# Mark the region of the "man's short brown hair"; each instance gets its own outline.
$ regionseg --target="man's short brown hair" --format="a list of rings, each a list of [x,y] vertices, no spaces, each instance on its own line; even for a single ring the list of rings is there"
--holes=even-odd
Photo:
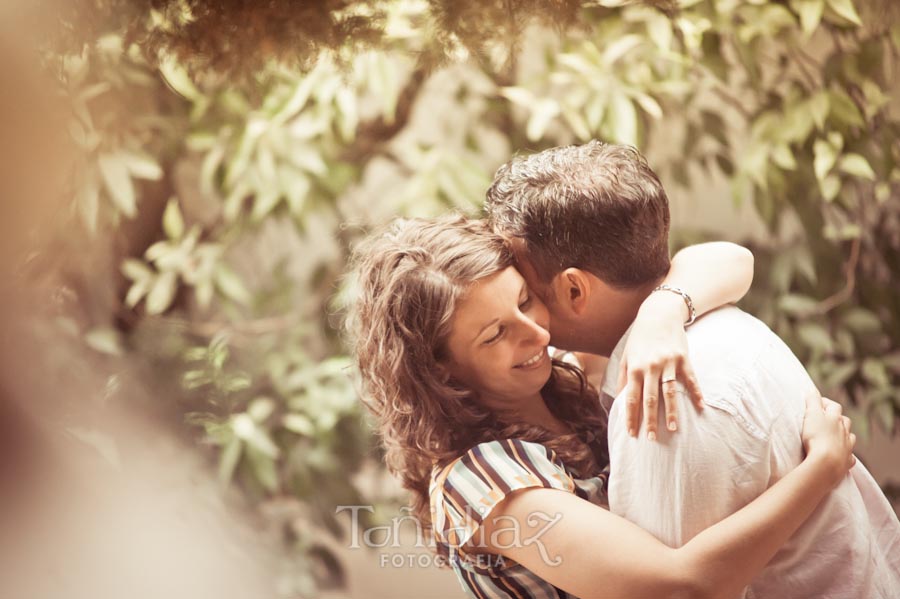
[[[645,159],[635,148],[592,141],[583,145],[552,148],[529,156],[517,157],[500,167],[488,192],[485,206],[488,218],[494,230],[523,240],[530,260],[541,279],[548,281],[565,268],[576,267],[588,271],[612,286],[626,288],[639,286],[657,280],[669,270],[668,233],[670,221],[667,196],[658,178]]]

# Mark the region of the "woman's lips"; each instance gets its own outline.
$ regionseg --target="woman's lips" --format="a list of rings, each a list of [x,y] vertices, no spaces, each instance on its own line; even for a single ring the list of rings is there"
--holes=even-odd
[[[541,364],[544,358],[547,354],[547,347],[544,347],[536,354],[530,358],[523,362],[515,366],[515,368],[526,369],[526,370],[535,368]]]

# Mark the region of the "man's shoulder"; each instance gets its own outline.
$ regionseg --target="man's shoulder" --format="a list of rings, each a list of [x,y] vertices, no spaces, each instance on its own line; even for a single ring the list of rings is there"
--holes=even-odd
[[[690,354],[693,361],[704,355],[714,357],[719,369],[725,366],[731,357],[734,363],[745,363],[774,344],[783,345],[781,340],[765,323],[735,306],[729,305],[712,311],[700,318],[686,330],[690,349]]]
[[[773,334],[768,326],[757,318],[734,305],[726,305],[711,311],[696,320],[696,322],[687,328],[687,334],[692,337],[697,337],[709,335],[720,335],[725,330],[739,329],[758,334]]]

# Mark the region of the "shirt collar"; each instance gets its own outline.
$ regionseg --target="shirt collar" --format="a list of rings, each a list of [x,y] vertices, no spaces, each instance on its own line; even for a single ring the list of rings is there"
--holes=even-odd
[[[616,397],[618,393],[617,385],[619,373],[619,369],[623,356],[625,347],[633,326],[633,324],[631,324],[618,342],[610,355],[603,381],[602,392],[612,398]]]

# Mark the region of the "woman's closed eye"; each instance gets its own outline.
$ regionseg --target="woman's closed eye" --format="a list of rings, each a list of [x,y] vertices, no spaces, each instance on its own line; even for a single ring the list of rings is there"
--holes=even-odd
[[[495,334],[490,337],[483,342],[484,345],[489,345],[499,340],[505,331],[505,326],[500,326]]]
[[[505,332],[506,328],[503,324],[497,328],[496,333],[484,341],[482,345],[488,345],[492,344],[501,338]],[[533,304],[531,294],[529,294],[518,304],[518,309],[523,312],[528,309]]]

